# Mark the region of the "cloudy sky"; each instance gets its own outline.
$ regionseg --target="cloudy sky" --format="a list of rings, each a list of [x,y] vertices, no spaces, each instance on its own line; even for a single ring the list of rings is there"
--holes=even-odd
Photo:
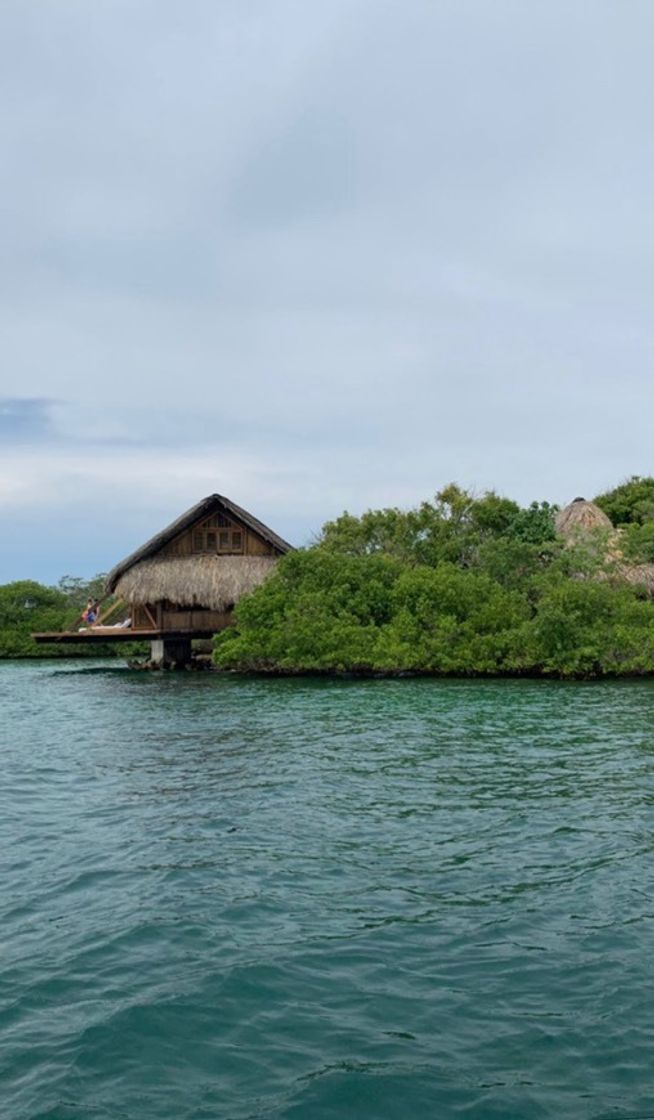
[[[418,502],[452,479],[478,490],[495,488],[522,501],[589,496],[633,473],[653,473],[651,387],[654,344],[654,4],[647,0],[216,0],[4,0],[0,10],[0,125],[3,155],[0,420],[0,581],[103,571],[200,498],[215,491],[227,494],[298,545],[341,510]]]

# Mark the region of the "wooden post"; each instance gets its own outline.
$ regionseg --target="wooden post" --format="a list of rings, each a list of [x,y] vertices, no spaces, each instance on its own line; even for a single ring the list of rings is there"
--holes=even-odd
[[[163,668],[183,668],[190,663],[192,650],[190,638],[173,638],[171,639],[159,639],[151,641],[151,662]]]

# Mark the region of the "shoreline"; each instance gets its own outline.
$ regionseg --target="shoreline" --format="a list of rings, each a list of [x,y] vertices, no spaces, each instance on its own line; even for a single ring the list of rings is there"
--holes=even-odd
[[[405,680],[428,679],[436,680],[487,681],[522,680],[552,682],[581,682],[640,681],[654,679],[654,671],[602,673],[564,673],[542,670],[480,671],[476,670],[451,672],[431,669],[372,669],[368,668],[350,669],[317,669],[313,668],[293,669],[276,667],[242,668],[224,668],[210,663],[182,669],[164,669],[145,666],[138,667],[127,664],[125,657],[113,654],[90,654],[85,652],[78,655],[23,655],[0,657],[0,662],[36,662],[65,663],[73,661],[103,661],[109,663],[123,663],[125,670],[132,672],[159,672],[167,675],[202,672],[214,675],[266,679],[292,679],[296,678],[336,680]]]

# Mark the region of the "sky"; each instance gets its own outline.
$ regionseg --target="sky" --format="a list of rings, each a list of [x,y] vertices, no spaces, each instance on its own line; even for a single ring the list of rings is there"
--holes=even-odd
[[[310,542],[328,517],[383,506],[416,504],[453,480],[478,492],[494,489],[522,502],[590,497],[631,475],[654,473],[651,408],[654,274],[654,4],[646,0],[321,0],[172,0],[5,0],[0,8],[0,143],[3,151],[0,298],[0,582],[90,575],[107,569],[201,498],[215,491],[231,497],[296,545]]]

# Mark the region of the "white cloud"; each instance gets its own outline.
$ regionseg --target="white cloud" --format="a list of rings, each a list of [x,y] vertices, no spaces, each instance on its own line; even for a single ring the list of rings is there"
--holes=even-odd
[[[81,550],[83,533],[73,539],[80,505],[112,532],[97,548],[123,550],[206,493],[221,489],[297,539],[342,508],[418,501],[452,478],[481,488],[495,486],[525,501],[595,492],[627,473],[651,471],[650,368],[653,359],[654,229],[650,205],[654,167],[649,136],[654,77],[649,58],[654,9],[644,2],[526,5],[518,0],[406,0],[235,2],[136,0],[87,5],[54,0],[39,8],[10,0],[0,14],[0,130],[7,169],[0,229],[6,253],[0,291],[3,397],[57,399],[48,430],[32,425],[33,448],[1,452],[0,517],[22,518],[24,536],[10,542],[17,567],[31,517]]]

